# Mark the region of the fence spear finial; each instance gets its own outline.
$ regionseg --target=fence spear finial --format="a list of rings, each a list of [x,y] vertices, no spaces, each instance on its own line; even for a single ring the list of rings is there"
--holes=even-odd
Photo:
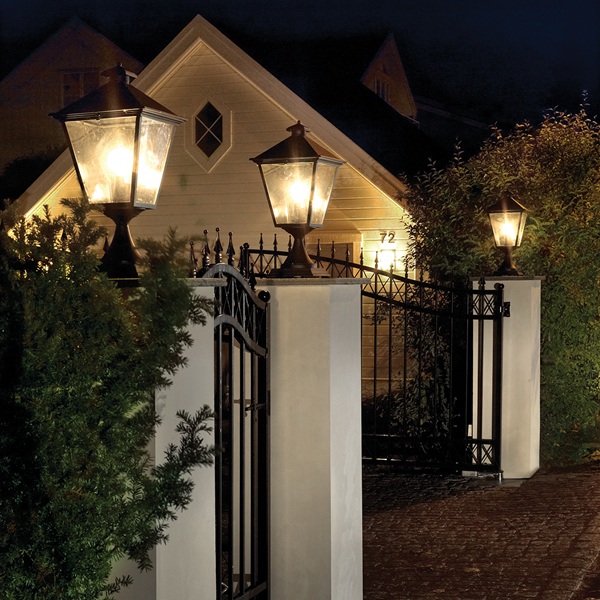
[[[229,240],[227,251],[228,261],[228,265],[233,266],[234,266],[234,261],[235,251],[232,240],[232,232],[228,232]]]
[[[222,257],[223,247],[220,240],[220,230],[217,226],[216,230],[217,236],[215,243],[214,250],[213,248],[215,255],[215,264],[220,264],[222,261]]]
[[[193,278],[197,277],[197,271],[198,261],[194,249],[194,241],[190,239],[190,257],[189,255],[190,268],[189,277]]]

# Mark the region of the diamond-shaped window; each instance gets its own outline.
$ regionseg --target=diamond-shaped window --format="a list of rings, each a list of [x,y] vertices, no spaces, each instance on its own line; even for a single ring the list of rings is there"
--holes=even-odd
[[[195,144],[208,158],[220,147],[223,142],[223,116],[209,101],[198,113],[195,118]]]

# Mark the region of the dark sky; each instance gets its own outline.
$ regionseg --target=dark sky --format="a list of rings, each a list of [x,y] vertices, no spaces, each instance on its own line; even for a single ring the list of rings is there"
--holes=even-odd
[[[118,42],[145,31],[163,47],[197,12],[213,23],[256,34],[302,37],[390,31],[395,33],[403,55],[416,71],[433,82],[447,82],[445,92],[472,96],[472,107],[480,99],[482,103],[510,104],[516,120],[526,113],[528,107],[537,112],[558,102],[578,102],[584,90],[589,90],[592,107],[600,106],[600,0],[256,0],[0,0],[0,36],[6,41],[22,36],[35,36],[75,14]],[[163,41],[161,35],[170,36]]]

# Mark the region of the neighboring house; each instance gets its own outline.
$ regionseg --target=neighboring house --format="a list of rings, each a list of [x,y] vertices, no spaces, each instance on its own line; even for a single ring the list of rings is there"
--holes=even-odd
[[[361,78],[361,82],[401,114],[413,120],[417,120],[417,106],[413,97],[402,63],[394,37],[390,33]]]
[[[267,247],[277,232],[281,250],[287,246],[287,235],[273,226],[260,178],[255,165],[249,160],[287,136],[286,128],[299,120],[311,131],[310,135],[346,163],[340,168],[324,227],[310,234],[309,243],[314,245],[318,238],[325,247],[333,241],[343,246],[349,244],[351,259],[357,261],[362,249],[366,263],[374,264],[375,253],[384,249],[397,268],[401,268],[406,236],[402,221],[405,214],[401,198],[406,188],[399,175],[403,171],[414,171],[416,157],[424,165],[430,146],[409,118],[384,102],[361,82],[361,75],[371,82],[369,74],[401,65],[388,39],[371,64],[356,65],[359,71],[354,84],[344,89],[329,87],[328,93],[309,102],[299,96],[203,18],[198,15],[146,68],[134,85],[188,121],[178,129],[166,169],[157,209],[143,213],[132,222],[133,237],[162,237],[169,227],[176,227],[183,235],[200,235],[205,228],[213,240],[216,227],[224,234],[232,230],[236,247],[247,241],[255,247],[262,233]],[[25,214],[39,213],[46,203],[56,211],[61,198],[81,195],[70,157],[66,152],[20,197],[19,204]],[[415,106],[401,69],[402,82],[407,91],[402,106]],[[60,109],[64,104],[58,101],[48,111]],[[322,68],[315,75],[327,76],[327,68]]]
[[[79,98],[97,88],[102,82],[99,73],[121,61],[127,69],[139,72],[143,65],[113,43],[77,18],[73,18],[4,78],[0,82],[0,175],[10,162],[16,159],[47,153],[57,154],[66,146],[62,129],[58,123],[47,117],[49,113]]]

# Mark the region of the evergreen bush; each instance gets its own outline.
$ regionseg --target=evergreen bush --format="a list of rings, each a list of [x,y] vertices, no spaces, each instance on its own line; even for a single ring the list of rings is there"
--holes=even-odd
[[[542,458],[544,463],[580,460],[594,450],[598,439],[596,428],[600,404],[600,125],[582,108],[577,114],[551,110],[537,127],[524,122],[507,135],[497,129],[477,155],[465,162],[458,153],[454,162],[444,170],[434,166],[415,183],[406,199],[411,220],[408,224],[411,258],[435,278],[450,281],[493,274],[501,261],[501,254],[495,249],[486,210],[506,190],[530,211],[522,246],[515,254],[517,265],[525,274],[543,276],[542,290],[541,359]]]
[[[210,431],[210,409],[205,406],[193,414],[179,413],[179,444],[168,447],[162,463],[155,467],[148,450],[158,422],[153,402],[155,390],[169,384],[170,377],[185,363],[182,352],[192,342],[186,328],[188,322],[205,324],[209,304],[194,295],[177,260],[185,243],[171,231],[163,243],[145,242],[146,266],[139,287],[124,292],[98,271],[98,262],[92,250],[104,231],[88,218],[89,207],[83,201],[64,201],[66,213],[53,217],[48,213],[17,221],[10,210],[0,213],[3,223],[0,233],[0,479],[0,596],[5,600],[93,600],[110,597],[131,579],[108,581],[114,561],[126,555],[142,569],[151,568],[149,549],[167,539],[167,525],[190,503],[193,486],[188,476],[194,467],[211,464],[213,449],[202,440]]]

